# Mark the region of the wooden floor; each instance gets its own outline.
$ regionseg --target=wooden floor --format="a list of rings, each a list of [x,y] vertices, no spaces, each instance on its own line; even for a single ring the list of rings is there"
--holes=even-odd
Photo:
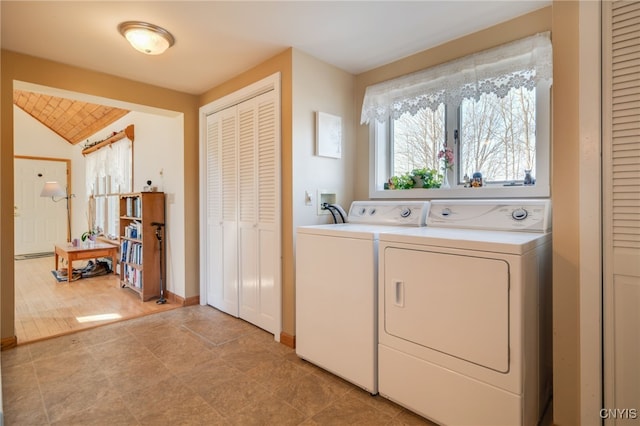
[[[153,300],[143,303],[133,290],[120,288],[118,276],[111,274],[69,282],[58,282],[50,272],[55,269],[53,255],[49,257],[15,261],[15,327],[18,344],[39,340],[126,319],[133,318],[178,307],[175,303],[158,304]],[[83,267],[84,262],[75,261],[73,267],[78,268]]]

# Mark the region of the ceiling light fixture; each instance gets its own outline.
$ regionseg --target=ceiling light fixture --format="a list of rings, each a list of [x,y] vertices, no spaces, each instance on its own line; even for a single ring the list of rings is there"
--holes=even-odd
[[[151,55],[159,55],[174,44],[175,40],[171,33],[160,27],[149,23],[138,21],[127,21],[119,24],[118,27],[119,31],[135,49],[143,53]]]

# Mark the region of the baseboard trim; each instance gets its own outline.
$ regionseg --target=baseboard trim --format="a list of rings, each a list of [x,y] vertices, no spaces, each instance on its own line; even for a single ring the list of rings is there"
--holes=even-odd
[[[280,343],[285,345],[293,349],[295,349],[295,336],[293,336],[287,333],[281,331],[280,336]]]
[[[184,298],[173,293],[165,290],[166,296],[166,297],[171,303],[175,303],[181,306],[184,306],[185,300]]]
[[[200,301],[200,295],[190,297],[185,299],[185,298],[177,295],[169,291],[165,291],[166,297],[170,302],[178,304],[181,306],[199,305]]]
[[[193,296],[185,299],[184,306],[200,305],[200,297],[198,294],[197,296]]]
[[[9,337],[0,339],[0,351],[2,351],[16,347],[17,347],[17,336],[13,336]]]

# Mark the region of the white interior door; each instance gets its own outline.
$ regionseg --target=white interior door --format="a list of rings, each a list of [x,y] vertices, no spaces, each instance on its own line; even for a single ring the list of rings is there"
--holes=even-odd
[[[237,259],[237,205],[236,150],[236,118],[235,107],[207,116],[207,136],[206,147],[207,169],[207,234],[205,263],[207,270],[206,278],[207,286],[207,303],[234,316],[238,316],[238,282]]]
[[[266,330],[273,332],[277,331],[280,306],[278,288],[280,273],[280,245],[278,221],[280,200],[279,193],[279,144],[278,119],[275,94],[271,91],[254,98],[238,106],[239,128],[239,215],[240,249],[239,253],[240,269],[240,317]]]
[[[640,24],[640,2],[603,2],[603,130],[603,177],[604,271],[604,358],[605,408],[613,409],[605,413],[609,424],[637,424],[640,413],[640,370],[638,363],[640,356],[640,187],[637,183],[640,178]]]
[[[67,237],[67,209],[66,200],[55,202],[50,198],[39,197],[46,181],[56,181],[65,187],[67,180],[67,163],[63,161],[37,159],[15,158],[14,163],[14,180],[15,254],[23,254],[52,252],[55,244],[66,241]]]
[[[238,224],[239,252],[238,256],[240,277],[239,298],[239,309],[240,317],[258,325],[259,316],[256,308],[259,306],[259,275],[258,264],[259,254],[257,250],[257,208],[256,197],[259,171],[256,162],[256,136],[258,124],[256,118],[255,100],[251,99],[242,103],[237,106],[238,122],[238,151],[239,155],[238,162],[239,200],[238,210],[239,218]]]

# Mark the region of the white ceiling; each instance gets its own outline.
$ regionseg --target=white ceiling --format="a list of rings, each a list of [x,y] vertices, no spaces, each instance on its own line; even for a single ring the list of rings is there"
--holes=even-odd
[[[551,4],[551,0],[469,1],[230,1],[148,1],[128,2],[106,1],[4,1],[0,2],[2,48],[188,93],[200,94],[253,67],[289,47],[293,47],[353,74],[358,74],[459,37]],[[174,35],[177,43],[162,56],[147,56],[132,49],[117,30],[117,24],[128,20],[141,20],[162,26]]]

